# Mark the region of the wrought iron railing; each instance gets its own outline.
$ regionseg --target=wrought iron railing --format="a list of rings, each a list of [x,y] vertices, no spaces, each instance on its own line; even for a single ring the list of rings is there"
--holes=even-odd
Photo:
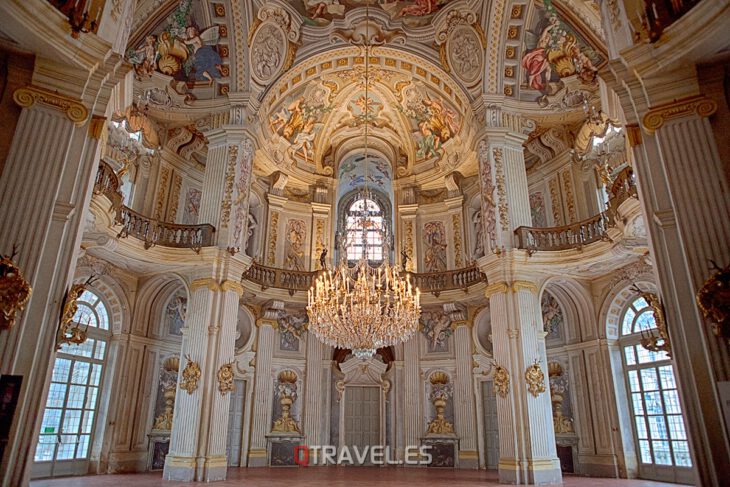
[[[579,249],[588,244],[599,241],[609,241],[608,230],[616,220],[619,206],[630,198],[637,198],[638,196],[633,170],[628,166],[618,174],[609,191],[610,198],[607,203],[607,210],[585,220],[567,225],[556,227],[547,227],[543,228],[522,226],[515,230],[518,240],[518,248],[527,250],[530,255],[536,251],[554,251],[572,249]]]
[[[143,241],[145,249],[157,245],[175,248],[189,248],[199,253],[201,248],[214,245],[213,237],[215,229],[211,224],[191,225],[185,225],[162,222],[147,217],[123,205],[123,196],[119,190],[120,186],[118,177],[109,165],[101,160],[94,187],[94,193],[106,196],[112,203],[112,208],[115,213],[115,223],[122,225],[118,238],[132,236]]]
[[[309,290],[315,278],[320,271],[299,271],[268,267],[254,262],[244,274],[241,280],[246,280],[260,285],[262,290],[273,288],[286,289],[292,296],[295,292]],[[475,265],[466,268],[434,273],[408,273],[411,277],[413,283],[423,293],[431,293],[437,296],[443,291],[454,290],[467,290],[471,286],[487,280]]]

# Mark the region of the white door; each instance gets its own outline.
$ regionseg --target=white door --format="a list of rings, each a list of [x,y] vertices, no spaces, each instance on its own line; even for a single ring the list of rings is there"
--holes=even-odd
[[[497,469],[499,461],[499,436],[496,401],[496,398],[492,381],[484,381],[482,384],[482,406],[484,418],[484,434],[485,456],[485,464],[487,469]]]
[[[97,295],[86,290],[78,299],[78,310],[73,321],[87,326],[88,339],[80,345],[63,345],[56,355],[32,470],[32,478],[59,476],[82,475],[88,473],[89,459],[99,402],[109,335],[109,322],[106,307]]]
[[[363,451],[365,446],[372,446],[381,445],[380,426],[380,401],[381,391],[380,387],[370,387],[348,386],[345,390],[345,410],[344,421],[345,429],[344,444],[350,447],[357,446],[359,451]]]
[[[227,447],[226,451],[228,462],[228,466],[235,467],[240,467],[243,427],[243,418],[245,406],[245,381],[241,380],[234,381],[235,389],[231,395],[230,402],[228,428]]]

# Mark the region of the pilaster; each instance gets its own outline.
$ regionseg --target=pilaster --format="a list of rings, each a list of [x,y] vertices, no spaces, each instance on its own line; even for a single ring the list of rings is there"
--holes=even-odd
[[[99,158],[98,135],[90,129],[101,121],[96,117],[90,124],[90,111],[80,100],[58,94],[44,88],[30,86],[15,90],[14,100],[22,108],[0,181],[0,253],[9,255],[14,244],[18,245],[17,263],[34,290],[32,296],[12,330],[0,332],[0,373],[23,376],[23,383],[0,472],[0,485],[27,485],[41,418],[38,411],[43,409],[47,393],[46,382],[55,354],[55,333],[65,290],[72,278],[78,254],[84,219]]]
[[[495,362],[509,373],[508,389],[502,391],[496,386],[500,444],[499,478],[502,483],[525,484],[560,483],[562,479],[559,460],[557,459],[547,372],[547,361],[544,339],[545,334],[538,325],[541,321],[541,317],[536,284],[526,281],[494,282],[488,287],[486,295],[490,303]],[[540,381],[535,382],[532,393],[527,379],[528,368],[536,364],[543,375],[540,388]]]
[[[310,241],[314,243],[311,246],[311,264],[312,270],[319,270],[322,268],[320,264],[320,255],[325,248],[328,252],[325,262],[330,263],[334,257],[334,249],[331,248],[329,235],[331,232],[330,215],[331,205],[326,203],[311,202],[312,212],[312,235]]]
[[[323,382],[324,371],[322,364],[325,357],[325,351],[330,348],[321,342],[314,335],[307,333],[307,352],[305,384],[303,430],[306,443],[310,445],[324,445],[323,424],[325,420],[325,405],[323,400],[327,395],[323,388]]]
[[[454,397],[456,432],[460,439],[459,448],[459,468],[478,468],[477,439],[478,430],[476,426],[475,405],[475,395],[472,378],[472,347],[470,323],[466,321],[457,321],[451,325],[455,327],[454,338],[456,357],[456,367]]]
[[[273,388],[272,367],[276,320],[269,318],[262,318],[257,321],[258,331],[258,337],[256,359],[254,408],[253,415],[255,419],[253,427],[248,462],[248,467],[259,467],[267,465],[267,440],[266,435],[270,432],[271,424]]]
[[[190,287],[190,299],[183,336],[178,385],[169,452],[165,463],[164,478],[168,480],[189,481],[216,481],[225,479],[227,466],[226,447],[230,399],[228,390],[221,391],[218,373],[222,366],[233,361],[234,347],[239,301],[243,289],[237,278],[242,270],[224,267],[195,272]],[[187,390],[183,388],[185,380],[185,367],[197,365],[201,373],[194,388]],[[230,257],[222,257],[220,261],[231,261]]]

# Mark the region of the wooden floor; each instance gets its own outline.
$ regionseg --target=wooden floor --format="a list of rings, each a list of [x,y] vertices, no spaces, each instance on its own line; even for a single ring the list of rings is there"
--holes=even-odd
[[[368,486],[399,487],[423,487],[444,485],[448,487],[471,487],[498,486],[496,471],[472,470],[464,470],[349,467],[320,467],[300,468],[291,468],[271,468],[229,469],[227,481],[210,484],[216,487],[232,486],[293,487],[359,487]],[[170,482],[162,480],[161,473],[89,476],[33,481],[30,487],[170,487],[196,485],[182,482]],[[664,487],[677,485],[640,480],[621,480],[565,476],[564,486],[619,487]]]

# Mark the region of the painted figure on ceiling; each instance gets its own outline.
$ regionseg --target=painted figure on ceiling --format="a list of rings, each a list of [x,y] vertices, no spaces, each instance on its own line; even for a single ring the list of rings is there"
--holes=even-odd
[[[213,79],[221,77],[220,68],[222,61],[220,56],[213,46],[217,44],[219,37],[219,26],[211,27],[200,33],[196,26],[188,26],[186,30],[186,38],[184,42],[192,52],[193,71],[195,80],[206,80],[212,85]]]

